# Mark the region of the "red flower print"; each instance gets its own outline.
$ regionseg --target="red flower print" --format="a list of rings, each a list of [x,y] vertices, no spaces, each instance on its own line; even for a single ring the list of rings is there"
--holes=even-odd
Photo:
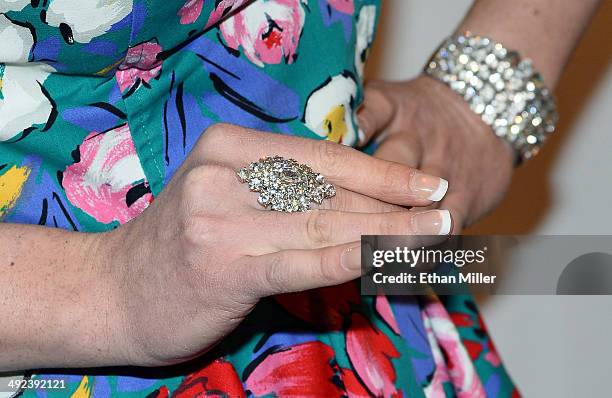
[[[229,398],[238,398],[245,397],[243,386],[232,364],[222,359],[217,359],[202,369],[185,377],[180,386],[172,393],[172,398],[198,398],[202,397]]]
[[[322,329],[331,330],[341,330],[343,326],[346,315],[350,313],[351,306],[360,303],[360,297],[357,284],[350,282],[338,286],[326,287],[308,291],[275,296],[276,301],[289,312],[298,318]]]
[[[353,371],[349,369],[342,369],[341,372],[342,378],[346,391],[348,398],[370,398],[371,396],[367,390],[359,380]]]
[[[456,327],[469,327],[473,325],[474,323],[470,315],[463,313],[451,313],[450,316],[452,321]]]
[[[247,388],[253,395],[257,396],[298,397],[302,398],[339,397],[343,395],[342,389],[338,386],[339,382],[334,363],[334,353],[332,348],[319,341],[313,341],[285,348],[275,347],[263,354],[251,364],[253,368],[248,375],[245,382]]]
[[[469,340],[463,340],[463,342],[467,350],[469,355],[472,360],[476,360],[480,355],[483,350],[483,348],[481,344],[477,342]]]
[[[167,387],[163,386],[148,395],[147,394],[146,398],[168,398],[169,396],[169,391]]]
[[[346,334],[346,347],[349,358],[360,379],[372,394],[378,397],[396,397],[400,395],[395,386],[396,374],[391,359],[399,357],[399,353],[388,338],[362,315],[354,312],[351,317],[351,324]]]
[[[146,398],[168,398],[169,396],[169,391],[167,387],[163,386],[158,389],[147,395]]]

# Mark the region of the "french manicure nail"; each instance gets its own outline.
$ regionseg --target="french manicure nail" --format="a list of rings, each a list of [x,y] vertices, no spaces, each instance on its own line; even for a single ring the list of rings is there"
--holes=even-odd
[[[358,132],[358,144],[359,146],[363,146],[366,142],[366,135],[363,129],[359,127]]]
[[[415,232],[422,235],[447,235],[450,233],[452,225],[452,219],[449,210],[431,210],[415,214],[413,221]]]
[[[360,244],[347,249],[342,255],[341,260],[341,265],[345,268],[350,271],[354,271],[361,270],[361,254],[362,250]],[[364,252],[371,251],[370,245],[366,243],[363,248]]]
[[[414,193],[423,198],[436,202],[440,201],[445,195],[448,189],[448,181],[444,179],[423,173],[416,173],[413,177],[410,183],[410,187]]]

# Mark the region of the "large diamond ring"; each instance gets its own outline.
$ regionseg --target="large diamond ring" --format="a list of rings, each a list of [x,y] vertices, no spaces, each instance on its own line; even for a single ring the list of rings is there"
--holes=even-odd
[[[282,212],[302,212],[310,210],[313,203],[320,204],[326,199],[333,197],[336,193],[335,187],[331,184],[326,182],[324,176],[313,171],[308,165],[298,163],[295,159],[287,159],[277,156],[263,158],[237,171],[237,176],[242,183],[248,183],[250,190],[259,193],[258,202],[263,207]]]

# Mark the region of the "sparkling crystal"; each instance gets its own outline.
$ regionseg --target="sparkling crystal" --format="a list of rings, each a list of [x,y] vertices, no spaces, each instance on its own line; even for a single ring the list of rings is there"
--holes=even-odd
[[[456,82],[451,82],[451,88],[455,91],[459,91],[461,94],[465,90],[466,84],[464,81],[454,81]]]
[[[464,97],[468,101],[473,98],[476,93],[476,90],[472,87],[468,87],[465,92]]]
[[[265,207],[269,207],[274,210],[288,212],[305,211],[311,208],[312,202],[321,204],[324,199],[334,196],[336,191],[331,184],[327,184],[324,177],[320,174],[314,172],[310,167],[303,165],[292,159],[286,159],[276,156],[263,158],[258,162],[251,163],[248,169],[240,169],[237,174],[241,181],[247,182],[251,190],[259,193],[258,202]]]
[[[244,167],[237,172],[238,179],[239,177],[240,182],[245,182],[248,180],[249,176],[249,174],[248,172]]]
[[[485,84],[480,93],[481,96],[485,102],[491,102],[495,95],[495,89],[489,84]]]
[[[484,104],[480,103],[478,104],[474,104],[473,107],[474,112],[478,113],[476,114],[481,114],[484,112],[485,106]]]
[[[480,69],[480,66],[478,62],[475,62],[473,61],[468,64],[469,71],[470,69],[473,73],[477,73]]]
[[[479,63],[481,63],[484,61],[488,54],[486,49],[481,48],[473,53],[472,57]]]
[[[258,198],[258,203],[263,206],[266,207],[269,205],[270,201],[270,197],[266,194],[260,194]]]
[[[495,114],[488,114],[486,113],[486,109],[485,107],[485,112],[481,117],[484,122],[489,125],[491,125],[495,120]]]
[[[518,64],[518,68],[527,76],[531,76],[533,73],[533,66],[532,61],[528,59],[524,59]]]
[[[498,60],[496,56],[493,54],[488,54],[485,59],[486,64],[493,68],[496,68],[498,64]]]
[[[499,43],[497,43],[494,47],[494,53],[497,58],[504,58],[507,54],[507,50]]]

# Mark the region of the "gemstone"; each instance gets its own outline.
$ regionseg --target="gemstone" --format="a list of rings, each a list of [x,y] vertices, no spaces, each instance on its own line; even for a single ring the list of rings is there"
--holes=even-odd
[[[240,181],[248,183],[249,187],[252,191],[259,192],[258,203],[264,207],[277,211],[289,212],[306,211],[310,209],[313,203],[321,204],[323,200],[334,196],[336,192],[332,184],[327,183],[323,175],[315,172],[308,166],[299,163],[293,159],[285,159],[278,156],[265,157],[256,162],[250,164],[248,168],[238,169],[237,174]]]

